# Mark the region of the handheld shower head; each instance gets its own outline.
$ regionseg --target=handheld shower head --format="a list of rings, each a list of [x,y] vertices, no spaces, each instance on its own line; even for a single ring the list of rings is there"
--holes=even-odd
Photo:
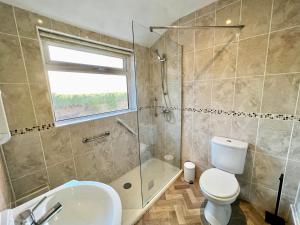
[[[165,62],[166,60],[166,58],[164,54],[161,56],[159,53],[158,49],[156,49],[155,52],[159,61],[161,62]]]

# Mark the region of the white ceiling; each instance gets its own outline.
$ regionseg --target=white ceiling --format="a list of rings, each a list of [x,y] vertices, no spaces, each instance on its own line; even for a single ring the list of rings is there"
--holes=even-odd
[[[151,25],[168,25],[183,16],[215,1],[216,0],[0,0],[1,1],[38,13],[67,23],[91,30],[109,35],[120,39],[132,41],[131,24],[132,19],[139,24],[143,25],[145,29],[140,28],[136,32],[137,36],[139,37],[138,42],[149,46],[153,40],[154,36],[151,36],[147,28]]]

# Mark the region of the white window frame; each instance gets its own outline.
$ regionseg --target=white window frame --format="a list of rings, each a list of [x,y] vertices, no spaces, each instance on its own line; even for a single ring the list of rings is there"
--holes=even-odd
[[[38,27],[39,39],[47,82],[49,95],[51,100],[51,107],[55,125],[56,127],[84,122],[118,115],[131,112],[137,111],[136,100],[135,74],[134,71],[134,56],[132,50],[109,45],[103,43],[81,38],[78,37],[47,29]],[[61,120],[56,120],[52,94],[49,81],[48,71],[73,72],[118,75],[125,75],[127,80],[128,109],[118,110],[100,113]],[[123,69],[114,68],[102,66],[90,65],[74,63],[53,61],[50,58],[48,45],[59,47],[91,53],[122,58],[124,67]],[[51,38],[46,37],[49,32]]]

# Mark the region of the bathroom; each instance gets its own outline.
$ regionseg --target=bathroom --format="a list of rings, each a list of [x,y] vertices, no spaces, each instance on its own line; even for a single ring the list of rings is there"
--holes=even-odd
[[[300,110],[299,93],[300,71],[300,0],[173,0],[157,1],[135,0],[88,1],[50,0],[41,1],[27,0],[0,0],[0,152],[0,225],[35,224],[63,225],[70,224],[82,225],[119,224],[127,225],[170,224],[210,224],[214,225],[239,224],[300,224],[300,195],[298,189],[300,178]],[[186,180],[189,171],[192,179]]]

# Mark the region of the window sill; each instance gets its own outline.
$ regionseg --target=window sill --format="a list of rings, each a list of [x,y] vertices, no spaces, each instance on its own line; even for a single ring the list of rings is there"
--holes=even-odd
[[[127,110],[123,110],[111,112],[103,113],[95,115],[86,116],[77,118],[63,120],[61,121],[57,121],[53,124],[55,124],[55,127],[60,127],[64,126],[77,124],[85,122],[87,122],[95,120],[102,119],[110,117],[116,116],[133,112],[137,112],[137,109],[125,109]]]

